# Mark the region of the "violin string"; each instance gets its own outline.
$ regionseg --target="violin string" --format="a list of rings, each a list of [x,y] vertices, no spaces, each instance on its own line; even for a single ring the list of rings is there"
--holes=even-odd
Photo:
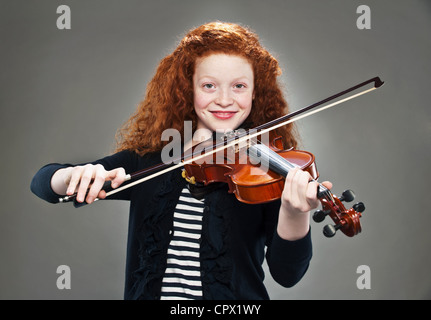
[[[335,201],[332,194],[329,189],[324,186],[323,184],[319,183],[319,194],[321,194],[325,200],[327,200],[329,202],[334,203]]]
[[[257,144],[252,146],[248,150],[248,156],[256,162],[261,164],[264,168],[269,169],[285,177],[286,177],[290,170],[291,170],[298,166],[296,164],[292,163],[271,149],[267,146],[263,144]]]
[[[270,169],[285,177],[286,177],[289,171],[299,166],[289,161],[265,145],[261,144],[249,148],[249,156],[255,159],[259,158],[264,161]],[[329,202],[332,203],[336,203],[330,190],[316,180],[312,178],[309,182],[318,182],[318,186],[319,190],[318,194]]]

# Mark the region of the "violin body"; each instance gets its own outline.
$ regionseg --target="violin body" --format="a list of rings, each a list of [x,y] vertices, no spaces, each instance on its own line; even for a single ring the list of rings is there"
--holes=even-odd
[[[252,164],[246,154],[244,153],[236,156],[236,164],[230,161],[220,164],[220,156],[217,158],[218,162],[214,162],[198,164],[195,163],[184,166],[185,173],[183,175],[186,180],[203,184],[205,186],[211,183],[220,182],[228,183],[229,193],[233,193],[239,201],[250,204],[256,204],[269,202],[280,199],[284,186],[284,177],[270,170],[262,164]],[[302,169],[309,172],[314,179],[318,179],[318,173],[316,168],[314,155],[308,152],[299,150],[281,150],[274,148],[277,153]],[[225,156],[224,160],[229,160]]]
[[[270,202],[280,198],[284,187],[284,177],[277,173],[269,169],[268,165],[263,161],[253,164],[248,155],[247,151],[249,144],[243,145],[236,145],[232,148],[222,150],[202,159],[197,163],[193,162],[184,166],[183,178],[192,183],[199,183],[205,186],[211,183],[220,182],[227,183],[229,187],[229,193],[233,193],[239,201],[250,204],[256,204]],[[277,136],[271,131],[269,134],[269,147],[278,154],[303,170],[309,172],[313,179],[318,179],[318,173],[316,168],[314,155],[305,151],[291,149],[287,150],[283,150],[283,145],[281,137]],[[204,142],[204,144],[199,144],[199,149],[203,151],[210,146],[208,142]],[[196,154],[196,146],[193,153]]]
[[[284,188],[284,177],[270,170],[263,165],[258,166],[246,165],[239,167],[235,167],[233,171],[227,174],[229,187],[229,192],[233,192],[239,201],[251,204],[255,204],[269,202],[280,198]],[[314,155],[306,151],[294,150],[276,152],[281,156],[302,169],[309,172],[314,179],[318,179],[318,174],[314,160]]]

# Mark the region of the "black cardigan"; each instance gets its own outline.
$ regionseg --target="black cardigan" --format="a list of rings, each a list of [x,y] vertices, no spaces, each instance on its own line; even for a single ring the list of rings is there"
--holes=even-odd
[[[267,264],[274,280],[283,286],[290,287],[296,284],[306,272],[312,255],[312,245],[310,231],[304,238],[294,241],[283,240],[278,235],[276,230],[280,201],[275,201],[265,204],[252,205],[239,202],[234,195],[228,193],[226,188],[219,188],[205,196],[205,203],[200,252],[203,299],[270,299],[263,283],[264,273],[262,266],[266,251]],[[130,200],[129,227],[127,249],[126,274],[124,299],[159,299],[162,280],[166,266],[167,250],[173,225],[173,212],[182,189],[187,183],[181,176],[181,170],[178,169],[113,195],[108,198]],[[161,162],[159,154],[148,154],[142,157],[133,152],[123,151],[93,162],[101,164],[108,170],[123,167],[128,174]],[[49,164],[38,170],[31,183],[31,189],[37,196],[51,203],[57,203],[59,196],[50,188],[50,180],[55,171],[71,164]]]

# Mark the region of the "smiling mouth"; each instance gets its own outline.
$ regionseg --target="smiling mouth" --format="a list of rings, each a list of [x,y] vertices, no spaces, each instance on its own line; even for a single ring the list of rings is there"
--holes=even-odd
[[[229,112],[225,111],[211,111],[212,114],[216,117],[220,119],[228,119],[234,116],[237,113],[234,111]]]

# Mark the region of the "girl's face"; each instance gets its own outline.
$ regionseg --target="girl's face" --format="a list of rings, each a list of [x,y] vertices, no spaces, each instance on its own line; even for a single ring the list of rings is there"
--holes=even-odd
[[[254,90],[254,76],[251,64],[244,58],[240,56],[223,54],[216,53],[203,58],[199,58],[196,62],[195,71],[193,78],[194,94],[194,108],[198,118],[197,129],[208,129],[211,131],[221,131],[223,132],[237,129],[249,115],[251,110]]]

